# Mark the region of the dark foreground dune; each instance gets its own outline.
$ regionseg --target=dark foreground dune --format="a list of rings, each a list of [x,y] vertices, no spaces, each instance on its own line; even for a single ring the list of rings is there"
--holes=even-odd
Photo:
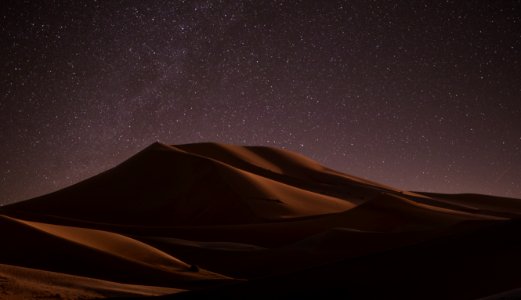
[[[266,147],[245,147],[210,143],[172,146],[155,143],[115,168],[60,191],[0,208],[0,299],[88,299],[112,297],[159,297],[165,299],[264,299],[268,298],[417,299],[495,299],[504,295],[516,295],[521,287],[521,200],[469,194],[451,195],[403,191],[329,169],[295,153]]]

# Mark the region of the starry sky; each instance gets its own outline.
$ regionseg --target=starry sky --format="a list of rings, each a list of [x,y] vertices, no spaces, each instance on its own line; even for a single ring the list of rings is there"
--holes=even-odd
[[[171,144],[211,141],[238,144],[275,146],[297,151],[337,170],[404,189],[454,193],[469,192],[521,197],[521,5],[519,1],[208,1],[17,1],[2,1],[0,16],[1,55],[0,90],[0,203],[10,203],[59,189],[112,167],[155,141]]]

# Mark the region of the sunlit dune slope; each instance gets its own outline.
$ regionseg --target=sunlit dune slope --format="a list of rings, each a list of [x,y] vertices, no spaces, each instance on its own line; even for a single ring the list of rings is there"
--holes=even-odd
[[[352,187],[358,184],[367,187],[372,187],[385,190],[394,190],[396,189],[367,180],[353,176],[347,175],[323,166],[316,162],[300,154],[286,150],[268,147],[254,146],[242,146],[214,143],[198,143],[194,144],[175,145],[175,147],[191,153],[214,159],[225,163],[240,169],[270,177],[273,176],[279,180],[297,179],[303,182],[308,182],[319,183],[327,185],[346,185]],[[284,177],[276,176],[277,175],[283,175]]]
[[[144,281],[148,284],[164,284],[168,285],[199,280],[226,279],[226,277],[202,270],[198,272],[189,272],[190,265],[155,248],[134,239],[119,234],[104,231],[20,220],[10,217],[0,215],[0,228],[2,228],[2,245],[0,262],[55,271],[133,283],[139,283]]]

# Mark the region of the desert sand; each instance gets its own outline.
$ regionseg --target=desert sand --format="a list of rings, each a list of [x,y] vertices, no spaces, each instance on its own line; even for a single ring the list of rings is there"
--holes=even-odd
[[[274,148],[239,146],[211,143],[172,145],[155,143],[114,168],[59,191],[0,208],[0,299],[89,299],[113,297],[152,297],[163,295],[162,299],[189,299],[210,298],[233,299],[295,298],[300,297],[369,299],[380,298],[411,299],[475,299],[489,297],[521,288],[521,248],[521,200],[472,194],[453,195],[403,191],[327,168],[299,154]]]

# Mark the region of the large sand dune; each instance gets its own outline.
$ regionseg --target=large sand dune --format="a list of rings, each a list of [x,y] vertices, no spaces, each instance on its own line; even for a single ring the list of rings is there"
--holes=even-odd
[[[403,191],[332,170],[296,153],[265,147],[248,147],[210,143],[173,146],[155,143],[116,167],[89,179],[53,193],[0,208],[1,247],[0,255],[0,297],[16,299],[35,297],[89,298],[119,296],[172,294],[172,298],[222,297],[227,298],[327,296],[334,297],[333,290],[353,299],[379,297],[421,299],[470,299],[487,296],[521,287],[521,280],[511,272],[521,264],[517,219],[521,212],[521,200],[477,195],[447,195]]]

